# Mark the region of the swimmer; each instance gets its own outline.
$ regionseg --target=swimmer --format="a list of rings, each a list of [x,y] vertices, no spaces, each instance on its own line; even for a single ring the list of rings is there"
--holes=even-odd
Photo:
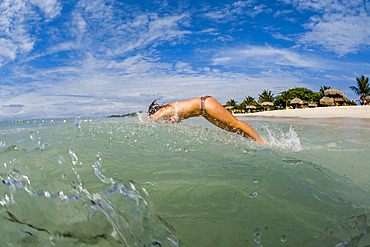
[[[171,122],[178,122],[184,119],[197,116],[202,116],[215,125],[227,131],[239,134],[245,137],[250,137],[259,143],[263,144],[267,142],[260,137],[248,124],[237,119],[217,101],[217,100],[210,96],[204,96],[200,98],[195,98],[184,101],[173,102],[163,106],[158,105],[155,100],[150,104],[148,111],[150,118],[149,123],[153,121],[163,120]]]

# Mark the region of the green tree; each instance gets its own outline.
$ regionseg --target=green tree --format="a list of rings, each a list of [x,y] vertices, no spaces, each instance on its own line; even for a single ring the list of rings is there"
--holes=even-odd
[[[243,104],[245,104],[245,106],[250,105],[256,105],[258,104],[253,97],[249,96],[247,98],[246,96],[242,103]]]
[[[225,105],[226,106],[234,106],[235,107],[237,103],[238,102],[233,99],[231,99],[227,101]]]
[[[356,94],[360,96],[360,99],[364,101],[365,97],[368,95],[370,95],[370,89],[368,81],[369,78],[367,77],[365,78],[362,74],[362,77],[360,78],[356,78],[357,83],[357,87],[355,86],[350,86],[350,87]]]
[[[313,101],[316,102],[320,100],[321,96],[321,94],[317,92],[313,92],[311,89],[297,87],[297,88],[290,89],[286,91],[281,92],[275,99],[275,104],[278,105],[285,107],[289,104],[291,100],[295,98],[299,98],[304,101],[309,102]]]
[[[274,96],[273,98],[274,94],[270,91],[268,90],[264,90],[260,95],[259,93],[259,100],[258,100],[260,103],[268,101],[271,102],[275,101],[274,100]]]
[[[329,87],[331,86],[321,86],[320,89],[320,91],[319,91],[322,97],[324,97],[325,96],[324,91],[331,88]]]

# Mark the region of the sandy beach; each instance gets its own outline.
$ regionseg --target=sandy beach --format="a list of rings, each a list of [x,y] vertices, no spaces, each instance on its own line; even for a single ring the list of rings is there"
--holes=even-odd
[[[239,113],[234,114],[234,116],[239,117],[267,117],[300,118],[311,119],[320,118],[324,119],[325,118],[353,118],[370,119],[370,105],[366,106],[346,106],[324,107],[315,108],[293,109],[279,110],[250,113],[239,114]]]

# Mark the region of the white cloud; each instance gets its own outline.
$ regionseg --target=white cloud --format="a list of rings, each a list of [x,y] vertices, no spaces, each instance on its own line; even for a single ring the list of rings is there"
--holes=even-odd
[[[62,7],[60,3],[56,0],[30,0],[31,3],[37,6],[43,11],[46,18],[50,18],[52,19],[59,15],[61,11]]]
[[[294,5],[297,9],[302,10],[307,10],[320,11],[324,13],[333,12],[340,12],[357,11],[353,8],[361,6],[364,2],[361,0],[281,0],[288,4],[290,4]]]
[[[224,23],[229,21],[233,21],[243,16],[249,16],[253,18],[259,14],[265,12],[269,12],[271,11],[265,7],[267,6],[262,4],[260,5],[255,5],[253,4],[257,1],[251,0],[249,1],[241,1],[235,2],[231,4],[225,4],[222,6],[213,8],[212,10],[208,10],[207,12],[202,15],[205,17],[211,19],[218,22]]]
[[[9,0],[5,1],[0,1],[0,38],[1,36],[0,49],[4,51],[0,53],[0,61],[5,62],[9,60],[14,60],[18,54],[23,53],[28,53],[33,49],[35,41],[29,32],[28,21],[33,20],[37,20],[37,16],[27,3],[21,0]]]
[[[190,33],[182,28],[187,25],[188,16],[186,13],[180,14],[172,14],[161,15],[151,12],[145,13],[139,12],[135,13],[120,9],[117,9],[103,1],[87,0],[82,0],[77,5],[73,13],[72,26],[72,32],[76,38],[76,42],[80,44],[80,49],[91,52],[95,55],[115,57],[116,56],[124,56],[128,53],[140,49],[150,47],[154,47],[162,42],[175,42]]]
[[[344,16],[340,14],[333,14],[312,21],[307,26],[311,31],[304,34],[300,37],[300,42],[309,46],[313,44],[321,46],[328,51],[332,51],[340,55],[345,55],[351,53],[355,53],[363,47],[370,45],[370,15],[362,14],[358,16]]]
[[[0,62],[3,61],[2,57],[5,58],[7,58],[11,60],[14,60],[16,56],[17,46],[9,40],[2,38],[0,38]]]
[[[310,68],[317,69],[321,67],[320,63],[314,59],[310,59],[306,56],[299,55],[299,54],[294,52],[287,49],[280,49],[267,46],[250,46],[240,49],[232,49],[224,51],[218,53],[214,56],[213,61],[215,65],[231,66],[235,66],[237,67],[242,66],[247,68],[249,67],[266,68],[274,66],[288,66],[298,68]]]
[[[327,51],[333,52],[341,56],[351,53],[356,53],[362,49],[370,45],[370,20],[368,4],[361,0],[345,0],[341,1],[337,0],[307,0],[303,1],[297,0],[286,0],[283,2],[294,5],[299,11],[312,11],[315,13],[304,26],[308,31],[300,35],[298,42],[309,47],[316,46],[322,47]]]
[[[40,69],[27,72],[33,75],[27,79],[30,83],[23,85],[19,84],[3,85],[1,90],[8,93],[2,95],[0,102],[0,119],[12,118],[58,117],[83,115],[94,116],[102,116],[113,114],[145,110],[150,101],[159,97],[166,101],[179,100],[210,94],[215,97],[221,102],[225,102],[230,98],[243,98],[248,95],[255,96],[264,89],[268,88],[272,90],[296,84],[299,80],[286,73],[274,74],[247,75],[240,73],[225,72],[207,67],[195,69],[188,63],[179,61],[174,65],[147,60],[145,56],[133,56],[124,60],[120,64],[113,60],[101,60],[90,55],[78,66],[60,67],[53,69]]]
[[[48,53],[55,53],[63,51],[67,51],[72,50],[77,48],[77,46],[75,42],[63,42],[52,46],[49,48],[48,49]]]

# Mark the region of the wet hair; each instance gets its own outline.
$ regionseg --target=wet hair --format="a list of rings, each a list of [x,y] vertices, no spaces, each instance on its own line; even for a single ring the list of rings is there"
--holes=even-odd
[[[164,104],[160,105],[157,103],[155,102],[160,99],[157,99],[153,101],[150,105],[148,109],[149,116],[150,116],[160,109],[168,105],[169,104]]]

